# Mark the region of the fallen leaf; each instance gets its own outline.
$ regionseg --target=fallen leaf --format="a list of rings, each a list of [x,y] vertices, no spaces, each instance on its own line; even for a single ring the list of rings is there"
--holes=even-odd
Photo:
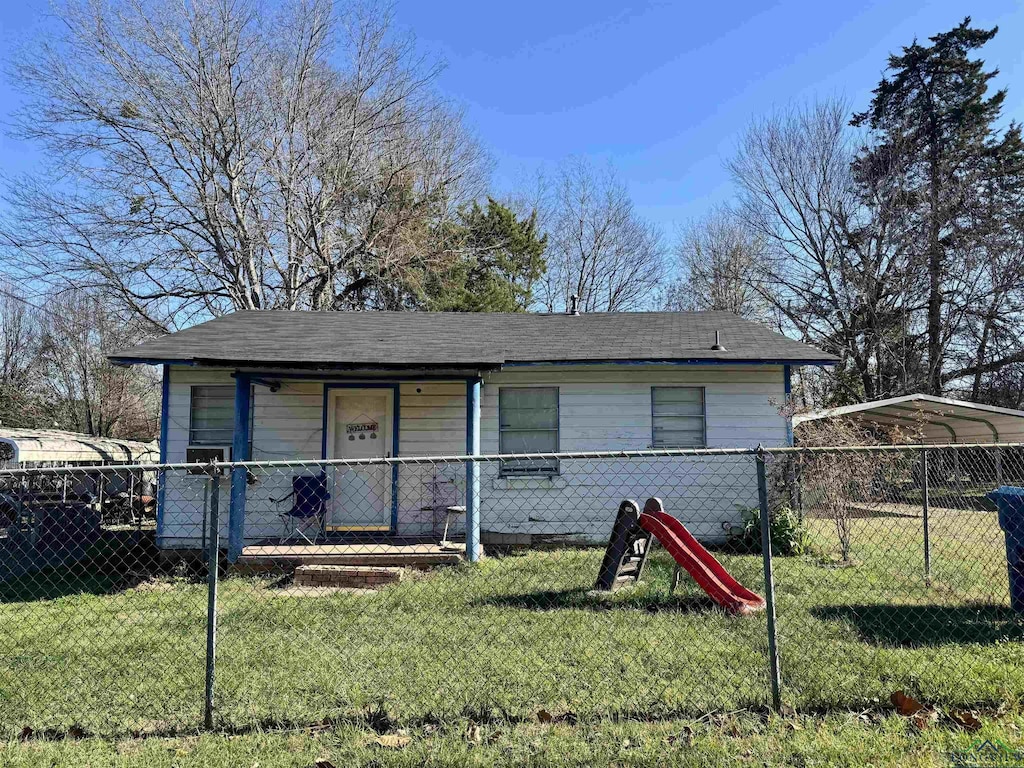
[[[949,718],[957,725],[967,731],[972,732],[980,730],[982,726],[981,722],[971,711],[953,709],[949,711]]]
[[[693,745],[694,741],[694,734],[693,729],[689,726],[684,726],[678,734],[672,734],[667,738],[667,742],[669,745],[673,745],[681,743],[689,747]]]
[[[467,729],[466,737],[469,742],[478,744],[482,742],[480,726],[472,722]]]
[[[34,729],[27,725],[24,726],[19,735],[20,740],[24,741],[30,739],[34,733]]]
[[[408,745],[412,739],[408,736],[396,734],[385,734],[377,737],[376,742],[380,746],[392,749],[401,749]]]
[[[930,724],[930,718],[924,713],[918,713],[912,716],[911,721],[914,725],[914,726],[920,730],[925,730]]]
[[[916,714],[924,708],[922,704],[902,691],[896,691],[890,696],[890,700],[900,715],[911,716]]]
[[[537,718],[540,723],[551,723],[554,717],[546,709],[542,709],[537,712]]]

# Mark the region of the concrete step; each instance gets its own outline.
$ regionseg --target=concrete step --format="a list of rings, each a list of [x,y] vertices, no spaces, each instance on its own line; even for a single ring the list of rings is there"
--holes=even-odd
[[[375,589],[403,580],[404,568],[358,565],[340,565],[306,564],[296,567],[294,575],[294,585],[300,587],[330,587]]]

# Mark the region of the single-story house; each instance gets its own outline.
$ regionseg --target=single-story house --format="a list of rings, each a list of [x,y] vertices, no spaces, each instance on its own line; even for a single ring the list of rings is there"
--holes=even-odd
[[[834,364],[834,357],[729,313],[508,314],[250,311],[233,313],[112,355],[114,363],[164,366],[160,450],[164,463],[211,459],[267,461],[639,450],[680,447],[743,447],[784,445],[791,440],[791,426],[781,414],[793,366]],[[722,524],[739,519],[739,506],[757,504],[753,470],[721,478],[729,492],[710,494],[708,473],[723,473],[723,465],[707,462],[676,474],[661,472],[660,485],[625,459],[573,461],[546,458],[506,462],[444,462],[417,465],[329,466],[328,532],[412,536],[432,533],[446,506],[465,503],[467,549],[472,560],[483,540],[505,541],[526,536],[607,537],[618,501],[625,497],[665,494],[667,507],[707,538],[722,537]],[[234,471],[221,499],[230,558],[237,557],[245,546],[282,536],[281,505],[295,474],[320,471],[318,466]],[[170,472],[159,493],[158,544],[164,548],[199,548],[206,501],[202,476]],[[705,489],[686,500],[690,482]]]

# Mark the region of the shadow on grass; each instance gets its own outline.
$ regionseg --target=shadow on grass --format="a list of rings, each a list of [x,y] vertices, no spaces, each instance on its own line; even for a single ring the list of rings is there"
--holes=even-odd
[[[109,595],[136,587],[161,570],[152,535],[130,532],[104,532],[103,537],[88,549],[82,559],[76,560],[69,556],[63,563],[58,555],[55,562],[28,563],[25,571],[0,580],[0,604],[49,600],[76,595]]]
[[[970,512],[996,512],[996,505],[992,500],[988,499],[984,492],[973,490],[962,490],[938,488],[931,488],[929,492],[929,502],[932,507],[955,509]],[[914,490],[905,494],[903,502],[919,506],[921,502],[921,494],[919,490]]]
[[[110,595],[135,587],[147,578],[149,574],[106,572],[108,573],[90,572],[81,567],[49,569],[19,576],[0,583],[0,604],[50,600],[76,595]]]
[[[618,610],[637,610],[652,613],[670,612],[683,614],[696,613],[706,613],[720,610],[710,598],[691,596],[675,596],[662,594],[599,593],[582,587],[563,590],[549,590],[518,594],[493,596],[474,602],[475,606],[499,607],[541,611],[562,610],[570,609],[603,612]]]
[[[940,606],[935,605],[861,605],[824,606],[812,609],[811,614],[820,620],[845,622],[853,626],[863,640],[876,645],[889,647],[922,648],[966,643],[989,644],[1024,640],[1024,623],[1010,608],[989,605]]]

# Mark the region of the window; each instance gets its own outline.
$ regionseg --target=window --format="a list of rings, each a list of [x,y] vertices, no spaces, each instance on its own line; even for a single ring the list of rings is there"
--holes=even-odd
[[[558,391],[557,387],[537,388],[499,388],[499,452],[503,454],[524,453],[557,453],[559,441],[558,420]],[[557,460],[547,459],[505,461],[502,466],[502,474],[558,474],[559,468]]]
[[[657,449],[664,448],[693,448],[705,446],[705,422],[704,391],[703,387],[652,387],[652,447]]]
[[[234,425],[234,406],[235,388],[232,384],[225,386],[193,386],[191,390],[189,444],[193,446],[229,446],[233,443]]]

